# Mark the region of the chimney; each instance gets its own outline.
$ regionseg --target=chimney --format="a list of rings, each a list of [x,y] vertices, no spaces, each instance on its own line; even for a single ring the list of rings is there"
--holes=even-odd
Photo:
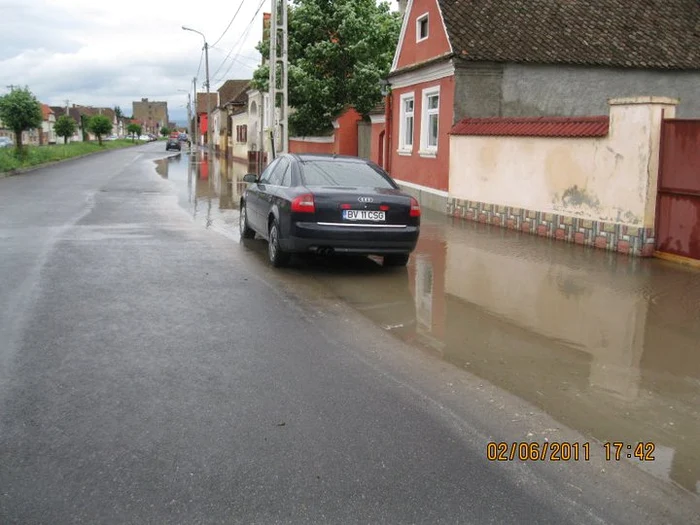
[[[399,8],[398,7],[399,12],[401,15],[405,15],[407,5],[407,1],[409,0],[398,0]]]

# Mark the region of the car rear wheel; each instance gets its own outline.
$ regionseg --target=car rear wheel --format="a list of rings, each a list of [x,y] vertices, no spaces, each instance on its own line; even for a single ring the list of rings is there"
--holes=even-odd
[[[391,267],[405,266],[408,262],[410,255],[408,254],[391,254],[384,256],[383,266],[393,266]]]
[[[244,202],[240,207],[239,224],[239,229],[241,238],[249,239],[254,238],[256,232],[248,226],[247,217],[247,208]]]
[[[274,267],[280,267],[286,265],[289,259],[289,254],[283,251],[280,245],[279,230],[279,226],[276,220],[273,220],[270,226],[268,248],[268,255],[270,263]]]

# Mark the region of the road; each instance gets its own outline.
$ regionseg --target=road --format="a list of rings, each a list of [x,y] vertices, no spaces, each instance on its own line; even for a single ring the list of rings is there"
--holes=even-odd
[[[397,339],[334,295],[295,277],[294,272],[275,272],[266,265],[257,244],[245,245],[191,220],[174,185],[157,173],[155,161],[165,155],[161,142],[75,160],[0,181],[0,523],[8,523],[628,523],[693,523],[700,515],[697,499],[651,477],[640,477],[636,467],[604,461],[596,442],[590,461],[488,462],[485,445],[490,441],[529,441],[535,429],[560,428],[557,439],[582,443],[589,438],[559,424],[530,403]],[[365,276],[360,263],[355,279]]]

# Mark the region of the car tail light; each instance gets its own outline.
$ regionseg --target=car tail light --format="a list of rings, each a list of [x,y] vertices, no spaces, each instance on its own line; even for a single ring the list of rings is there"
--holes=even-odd
[[[411,197],[411,201],[410,216],[413,217],[420,217],[421,215],[421,210],[420,205],[417,200],[413,197]]]
[[[340,207],[341,209],[346,210],[346,209],[350,209],[353,207],[349,204],[341,204]]]
[[[384,205],[380,205],[379,208],[380,211],[388,211],[390,206],[382,204]]]
[[[302,213],[315,213],[315,206],[313,194],[304,194],[296,197],[292,200],[291,207],[291,212]]]

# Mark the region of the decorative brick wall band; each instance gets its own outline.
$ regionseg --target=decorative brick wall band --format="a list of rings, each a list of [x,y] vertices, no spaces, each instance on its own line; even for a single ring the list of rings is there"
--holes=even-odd
[[[447,205],[447,213],[452,216],[520,231],[536,235],[636,256],[649,257],[653,255],[655,249],[654,228],[643,228],[549,213],[534,211],[521,208],[450,198]]]

